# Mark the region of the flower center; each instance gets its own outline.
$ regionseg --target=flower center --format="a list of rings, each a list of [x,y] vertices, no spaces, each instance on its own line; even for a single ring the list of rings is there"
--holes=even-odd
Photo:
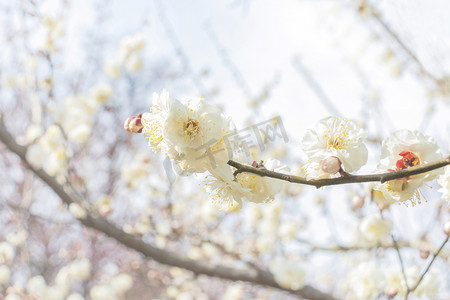
[[[349,137],[352,133],[352,129],[349,129],[349,125],[352,122],[344,119],[339,122],[335,122],[332,128],[328,130],[324,137],[326,139],[328,148],[332,148],[340,150],[341,149],[345,149],[349,146],[350,142]],[[359,140],[359,138],[355,138],[354,141]]]
[[[396,171],[401,170],[406,168],[415,166],[420,164],[420,159],[417,155],[412,152],[408,151],[403,151],[398,154],[402,157],[402,158],[397,161],[396,164]]]
[[[197,135],[199,131],[200,127],[199,128],[199,123],[197,120],[189,118],[187,122],[184,125],[184,134],[190,138],[191,139]]]

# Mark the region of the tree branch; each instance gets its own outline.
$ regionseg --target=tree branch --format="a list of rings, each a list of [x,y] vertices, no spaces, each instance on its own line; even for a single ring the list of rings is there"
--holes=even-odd
[[[246,270],[214,265],[210,263],[192,260],[185,257],[180,254],[157,248],[130,234],[126,233],[113,224],[101,217],[88,213],[86,218],[78,220],[86,227],[91,228],[103,233],[129,248],[138,251],[148,258],[163,264],[183,268],[197,274],[202,274],[206,275],[234,281],[245,281],[263,286],[276,288],[307,299],[334,300],[333,296],[322,292],[308,285],[297,291],[289,290],[282,287],[276,282],[271,274],[263,270]],[[7,129],[0,118],[0,139],[7,147],[12,152],[19,156],[27,168],[28,168],[44,182],[60,197],[62,201],[68,205],[72,203],[82,203],[83,199],[68,185],[61,185],[55,179],[42,170],[34,167],[27,161],[26,156],[27,147],[18,145]]]
[[[298,176],[280,173],[261,168],[257,168],[247,165],[242,164],[232,160],[228,160],[228,165],[235,167],[237,169],[236,173],[246,172],[255,174],[260,176],[273,178],[295,183],[314,186],[318,188],[325,186],[347,184],[352,183],[375,182],[379,182],[383,183],[387,181],[424,173],[450,165],[450,155],[448,157],[429,163],[397,171],[367,175],[350,175],[336,178],[324,179],[317,179],[307,180],[306,178]]]

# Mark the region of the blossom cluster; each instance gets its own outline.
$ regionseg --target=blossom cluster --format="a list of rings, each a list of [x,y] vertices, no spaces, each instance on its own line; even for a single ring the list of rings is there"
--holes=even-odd
[[[144,134],[153,150],[163,153],[170,158],[181,172],[202,173],[208,171],[204,188],[210,195],[210,199],[225,209],[231,210],[241,207],[243,200],[258,203],[271,201],[282,188],[282,181],[236,170],[226,164],[230,159],[243,164],[287,174],[290,170],[278,160],[270,159],[262,163],[257,163],[244,145],[232,145],[223,137],[237,131],[231,119],[223,115],[218,107],[201,98],[190,100],[185,103],[173,99],[165,89],[160,95],[155,93],[152,99],[153,105],[150,112],[126,119],[124,126],[126,130]],[[302,149],[308,159],[305,169],[306,179],[322,179],[342,177],[359,170],[368,161],[368,150],[365,144],[367,132],[352,121],[336,117],[328,117],[319,121],[314,127],[307,130],[302,140]],[[398,130],[382,142],[381,157],[378,168],[379,172],[392,172],[428,163],[442,158],[441,151],[433,139],[417,131]],[[419,189],[425,182],[435,179],[440,171],[437,170],[377,184],[373,190],[388,203],[399,202],[415,204],[421,200]],[[444,196],[448,197],[448,176],[440,179]],[[369,222],[365,228],[372,228]]]
[[[59,107],[55,105],[49,107],[55,118],[56,124],[49,126],[45,131],[40,125],[32,124],[28,127],[26,134],[26,142],[31,144],[27,152],[27,159],[34,167],[43,168],[49,174],[53,176],[62,174],[66,170],[68,160],[72,154],[66,146],[67,141],[80,145],[86,143],[92,132],[95,114],[112,96],[113,90],[110,85],[101,83],[93,86],[90,90],[87,96],[82,95],[70,96],[66,98],[62,106]]]
[[[139,33],[133,35],[124,37],[120,42],[114,57],[107,62],[104,67],[104,70],[107,75],[113,79],[117,79],[122,75],[124,71],[131,72],[137,72],[142,68],[143,64],[143,60],[141,52],[145,45],[143,35]]]
[[[408,287],[412,287],[416,283],[420,276],[419,268],[412,267],[405,269],[405,274],[407,282],[405,282],[401,269],[397,267],[382,268],[370,262],[365,262],[360,264],[349,273],[346,279],[349,293],[347,296],[348,299],[373,299],[379,297],[379,295],[385,294],[390,298],[399,297],[404,298]],[[435,299],[438,291],[441,284],[438,270],[433,268],[426,275],[413,293],[417,297],[427,299]]]
[[[233,148],[225,141],[224,136],[236,130],[231,119],[222,114],[218,107],[201,98],[188,101],[184,103],[172,98],[167,91],[163,91],[160,95],[154,94],[152,99],[153,105],[150,112],[126,119],[124,128],[133,132],[142,132],[147,139],[151,148],[155,151],[163,153],[173,161],[177,170],[182,172],[199,173],[209,172],[204,183],[204,189],[209,192],[211,200],[227,210],[232,210],[241,207],[243,200],[258,203],[272,201],[275,195],[281,191],[282,187],[281,181],[269,178],[265,178],[252,174],[244,173],[236,174],[234,169],[227,164],[228,160],[233,159],[239,162],[281,172],[289,172],[288,168],[275,159],[269,159],[263,164],[257,164],[247,149],[243,147],[237,147]]]

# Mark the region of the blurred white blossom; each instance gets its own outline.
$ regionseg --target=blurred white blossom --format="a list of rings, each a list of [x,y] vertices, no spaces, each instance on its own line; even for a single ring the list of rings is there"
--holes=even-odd
[[[389,236],[392,229],[393,225],[392,221],[387,219],[383,219],[380,214],[373,214],[365,217],[362,221],[360,225],[360,230],[363,235],[368,241],[373,242],[381,242],[385,240]]]
[[[270,264],[269,269],[273,273],[275,281],[281,286],[288,289],[297,290],[304,286],[305,274],[304,270],[296,263],[283,257],[279,256],[273,259]]]

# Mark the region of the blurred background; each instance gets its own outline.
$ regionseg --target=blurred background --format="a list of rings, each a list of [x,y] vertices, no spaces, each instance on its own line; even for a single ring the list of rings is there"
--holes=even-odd
[[[398,129],[419,130],[435,139],[444,155],[449,155],[450,108],[450,5],[446,0],[412,1],[288,0],[284,1],[246,0],[65,1],[16,0],[0,2],[0,108],[2,127],[0,154],[0,299],[283,299],[335,297],[345,299],[405,299],[405,276],[410,286],[418,280],[436,252],[444,240],[443,225],[449,218],[449,205],[441,197],[435,182],[421,189],[421,205],[393,205],[382,208],[371,192],[372,185],[356,184],[319,189],[290,184],[273,202],[262,204],[246,203],[240,211],[228,212],[215,207],[201,187],[204,175],[176,176],[161,154],[152,152],[142,134],[131,134],[122,129],[125,118],[150,111],[152,94],[166,89],[172,97],[185,101],[200,96],[220,107],[241,130],[279,116],[289,140],[278,139],[261,148],[255,147],[253,153],[258,159],[277,158],[290,167],[293,174],[300,174],[304,159],[300,143],[304,132],[322,118],[332,116],[349,118],[369,132],[369,161],[360,174],[376,172],[382,140]],[[299,287],[275,286],[257,278],[251,283],[214,273],[206,275],[189,268],[197,263],[213,266],[225,266],[251,274],[254,269],[270,277],[278,271],[280,257],[299,267],[302,275],[295,274],[303,287],[299,296],[288,291]],[[450,299],[449,269],[450,248],[446,244],[419,286],[407,299]],[[120,239],[108,237],[92,223],[80,224],[86,213],[121,229],[123,233],[193,263],[186,268],[175,261],[162,264]],[[392,221],[392,240],[368,240],[360,224],[369,216],[377,213]],[[71,204],[55,192],[55,184],[72,192]],[[26,164],[51,176],[46,182]],[[19,146],[11,148],[8,133]]]

